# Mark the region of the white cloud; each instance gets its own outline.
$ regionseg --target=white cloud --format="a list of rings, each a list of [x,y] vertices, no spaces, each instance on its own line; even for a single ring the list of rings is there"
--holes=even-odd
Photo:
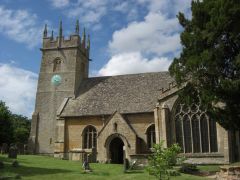
[[[42,32],[42,28],[38,27],[36,22],[38,17],[34,14],[30,14],[28,11],[24,10],[17,10],[15,11],[10,9],[6,9],[4,6],[0,6],[0,33],[1,33],[5,35],[10,39],[14,40],[14,41],[26,44],[29,47],[33,47],[39,44],[41,39]]]
[[[166,71],[170,65],[171,61],[166,58],[158,58],[156,57],[152,59],[148,59],[143,57],[139,52],[133,52],[131,53],[126,53],[114,55],[108,62],[104,67],[99,70],[98,75],[103,76],[115,75],[126,74],[140,73],[147,72],[151,72]]]
[[[27,116],[27,117],[31,117],[33,110],[35,99],[37,83],[37,74],[34,73],[8,64],[0,64],[0,100],[4,101],[13,113],[21,114]]]
[[[71,3],[71,5],[66,11],[67,16],[71,18],[74,17],[81,17],[79,20],[84,23],[94,23],[100,21],[100,20],[107,12],[107,4],[108,0],[87,0],[89,1],[83,0],[78,0],[77,3]]]
[[[135,0],[135,7],[130,9],[135,10],[137,6],[146,7],[148,11],[147,14],[142,21],[137,21],[131,22],[125,27],[118,30],[113,33],[112,38],[108,45],[110,51],[112,56],[107,64],[99,70],[99,75],[111,75],[135,73],[146,72],[151,72],[167,70],[171,62],[170,58],[178,55],[181,50],[180,35],[181,28],[176,17],[179,11],[189,15],[189,10],[191,1],[187,0],[181,0],[183,1],[175,0]],[[139,11],[142,8],[137,8],[138,12],[134,12],[133,16],[138,16]],[[128,16],[131,16],[131,11],[128,11]],[[124,8],[124,6],[120,6],[119,9]],[[155,58],[148,58],[153,57]]]
[[[70,2],[70,0],[50,0],[50,1],[55,8],[62,8],[68,6]]]
[[[172,17],[179,13],[177,12],[182,12],[186,14],[190,13],[190,9],[191,1],[189,0],[135,0],[137,3],[143,6],[147,6],[150,12],[160,12],[166,15],[172,15]]]
[[[129,7],[129,3],[127,1],[123,1],[125,2],[120,2],[122,3],[118,4],[114,7],[113,6],[113,10],[118,11],[123,13],[127,12]]]
[[[180,44],[180,40],[179,33],[180,27],[176,19],[168,19],[160,13],[150,13],[145,17],[144,21],[130,23],[127,27],[114,32],[112,40],[109,44],[109,49],[113,54],[118,53],[123,53],[128,52],[139,51],[145,54],[155,54],[159,56],[177,51],[181,48]]]

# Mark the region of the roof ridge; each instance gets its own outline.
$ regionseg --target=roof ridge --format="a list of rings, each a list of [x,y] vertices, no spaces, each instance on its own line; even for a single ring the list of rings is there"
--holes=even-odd
[[[100,76],[90,77],[86,79],[102,78],[114,77],[125,76],[134,76],[138,75],[151,74],[158,74],[163,73],[161,74],[165,73],[169,73],[169,71],[162,71],[158,72],[148,72],[138,73],[128,74],[124,74],[109,76]]]

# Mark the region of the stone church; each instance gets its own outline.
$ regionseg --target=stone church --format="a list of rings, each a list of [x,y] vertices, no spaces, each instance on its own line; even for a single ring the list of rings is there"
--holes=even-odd
[[[125,157],[130,161],[146,162],[147,157],[151,151],[154,143],[159,143],[162,139],[164,142],[164,146],[167,147],[174,143],[178,143],[182,147],[182,152],[188,159],[191,163],[228,163],[239,159],[240,150],[239,145],[239,132],[228,132],[213,120],[209,118],[207,112],[203,110],[199,104],[195,104],[191,106],[187,106],[181,102],[177,95],[178,89],[168,72],[162,72],[146,73],[100,77],[89,77],[89,68],[90,38],[86,38],[85,29],[82,36],[79,35],[79,24],[77,21],[74,33],[68,38],[63,37],[62,23],[60,23],[59,34],[55,39],[52,35],[48,36],[47,27],[45,27],[43,35],[42,58],[37,90],[35,110],[32,117],[31,134],[30,133],[29,143],[32,153],[53,155],[60,158],[76,160],[81,160],[87,154],[91,157],[91,161],[114,163],[122,163]]]

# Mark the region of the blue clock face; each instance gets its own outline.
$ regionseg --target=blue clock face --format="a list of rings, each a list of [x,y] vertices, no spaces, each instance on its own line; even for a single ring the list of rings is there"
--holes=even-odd
[[[61,76],[56,74],[57,75],[53,75],[53,78],[52,76],[51,81],[52,85],[56,86],[60,85],[62,80]]]

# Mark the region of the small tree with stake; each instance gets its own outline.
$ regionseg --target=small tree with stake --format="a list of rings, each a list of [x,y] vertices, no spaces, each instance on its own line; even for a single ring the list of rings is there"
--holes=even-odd
[[[174,144],[170,147],[168,148],[164,148],[163,145],[163,141],[161,141],[160,144],[155,144],[153,148],[153,154],[150,155],[149,160],[149,165],[147,169],[150,175],[154,175],[156,178],[160,180],[169,179],[170,174],[171,176],[170,170],[173,169],[173,166],[176,165],[178,159],[178,155],[181,151],[181,149],[179,145],[178,144]]]

